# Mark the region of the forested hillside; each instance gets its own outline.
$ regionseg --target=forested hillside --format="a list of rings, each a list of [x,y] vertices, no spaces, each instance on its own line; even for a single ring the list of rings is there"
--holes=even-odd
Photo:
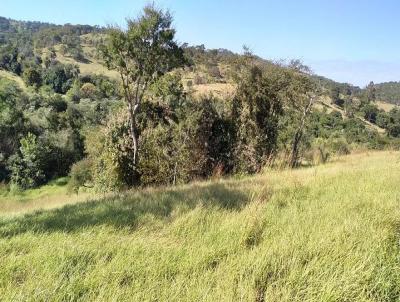
[[[386,102],[398,105],[400,105],[400,82],[386,82],[388,83],[384,83],[376,84],[376,90],[377,98]]]
[[[120,190],[134,186],[165,185],[183,183],[198,179],[234,174],[252,174],[260,171],[266,166],[288,166],[293,167],[327,161],[331,156],[348,153],[355,148],[380,149],[397,147],[400,134],[400,112],[396,107],[388,112],[379,107],[380,85],[371,85],[364,90],[348,84],[341,84],[316,75],[299,61],[274,62],[260,58],[247,49],[240,55],[225,49],[207,49],[203,46],[178,45],[175,40],[170,15],[150,7],[146,9],[141,17],[130,22],[126,30],[101,28],[85,25],[56,25],[38,22],[24,22],[0,17],[0,182],[6,183],[7,191],[22,190],[39,186],[59,177],[70,175],[70,189],[77,192],[82,186],[104,191]]]

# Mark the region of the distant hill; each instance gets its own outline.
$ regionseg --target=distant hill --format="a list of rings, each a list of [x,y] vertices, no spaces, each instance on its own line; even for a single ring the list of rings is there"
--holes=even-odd
[[[360,87],[347,83],[340,83],[320,75],[315,75],[313,76],[318,83],[325,88],[329,90],[331,90],[336,87],[338,87],[341,93],[345,94],[346,93],[355,95],[361,93],[362,89]]]
[[[9,53],[11,47],[18,48],[18,61],[40,60],[44,62],[47,58],[53,56],[52,60],[65,64],[72,64],[78,67],[82,75],[104,75],[115,80],[119,79],[118,73],[106,69],[97,51],[97,46],[104,41],[105,33],[105,28],[88,25],[76,25],[68,24],[62,25],[33,21],[21,21],[0,17],[0,58],[2,49]],[[197,95],[210,94],[223,98],[232,95],[235,89],[235,78],[240,70],[240,55],[224,48],[214,49],[206,49],[204,45],[192,45],[184,44],[185,53],[192,64],[181,72],[184,87]],[[392,107],[384,102],[395,104],[400,104],[400,83],[392,82],[376,85],[376,92],[379,102],[378,107],[387,111]],[[344,95],[360,96],[364,90],[359,87],[346,83],[340,83],[319,75],[310,75],[327,93],[336,88]],[[12,70],[7,70],[2,69],[1,75],[10,79],[17,81],[21,88],[26,88],[22,79],[21,75]],[[254,56],[255,62],[264,68],[274,68],[282,64]],[[336,107],[328,107],[332,110],[339,111]],[[329,98],[326,103],[330,103]]]
[[[77,36],[89,33],[102,31],[103,29],[97,26],[85,25],[70,25],[72,24],[58,25],[49,23],[34,21],[19,21],[3,17],[0,16],[0,46],[12,42],[35,43],[39,43],[39,46],[49,46],[61,43],[63,36],[70,35],[77,35]]]
[[[39,57],[43,59],[51,50],[56,55],[55,59],[63,63],[77,64],[83,74],[100,73],[116,79],[116,74],[107,70],[102,64],[95,47],[103,41],[105,28],[88,25],[74,25],[70,24],[60,25],[35,21],[18,21],[0,16],[0,49],[11,46],[18,48],[19,57],[32,58]],[[193,46],[185,44],[184,48],[188,57],[192,62],[192,67],[184,71],[182,75],[185,86],[191,86],[195,92],[202,93],[214,92],[220,96],[231,92],[233,83],[239,67],[238,62],[240,55],[224,48],[214,49],[206,49],[204,45]],[[343,94],[347,91],[354,95],[361,92],[361,88],[345,83],[339,83],[327,78],[315,74],[313,78],[328,91],[338,86]],[[256,62],[266,68],[276,66],[278,63],[255,56]]]

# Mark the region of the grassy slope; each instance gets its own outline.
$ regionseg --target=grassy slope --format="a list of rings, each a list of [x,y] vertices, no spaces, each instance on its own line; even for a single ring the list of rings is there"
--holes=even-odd
[[[333,104],[332,103],[331,99],[328,97],[324,97],[317,101],[316,106],[317,109],[321,110],[325,107],[328,111],[329,113],[335,111],[340,113],[345,120],[346,116],[346,115],[344,110],[338,106]],[[381,128],[375,124],[372,123],[361,117],[357,116],[356,116],[358,119],[364,123],[366,127],[372,130],[376,130],[379,133],[383,134],[387,131],[385,129]],[[386,111],[383,107],[387,109],[389,106],[382,105],[385,103],[380,102],[376,104],[379,106],[377,107]],[[387,112],[389,111],[391,110],[387,110]]]
[[[61,178],[50,182],[50,183],[39,188],[23,191],[16,193],[10,193],[6,190],[0,187],[0,215],[14,215],[32,212],[36,210],[57,208],[67,204],[83,202],[95,195],[88,193],[79,193],[79,195],[71,194],[67,192],[67,178]]]
[[[0,220],[0,295],[4,300],[97,301],[359,301],[397,301],[400,294],[400,274],[399,243],[400,214],[398,185],[400,178],[400,154],[392,151],[349,156],[321,167],[279,172],[268,172],[261,176],[193,184],[173,189],[160,189],[135,192],[95,202],[72,205],[59,209]]]
[[[94,48],[85,46],[83,48],[85,54],[89,61],[85,62],[79,62],[70,57],[63,55],[60,51],[60,45],[56,45],[55,48],[57,57],[55,58],[59,61],[64,64],[73,64],[78,65],[81,73],[85,75],[90,74],[99,74],[107,76],[113,79],[121,79],[116,71],[108,70],[102,63],[97,60],[91,55],[94,51]]]
[[[27,88],[25,84],[25,83],[22,78],[10,72],[3,70],[0,69],[0,78],[3,77],[16,82],[20,87],[22,90],[26,90]]]
[[[393,108],[397,108],[398,106],[394,104],[389,103],[382,101],[377,101],[376,104],[378,108],[385,111],[386,112],[388,112],[392,110]]]

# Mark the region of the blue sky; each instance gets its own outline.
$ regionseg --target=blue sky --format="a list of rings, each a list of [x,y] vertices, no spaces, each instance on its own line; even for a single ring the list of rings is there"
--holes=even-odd
[[[160,0],[154,2],[164,8],[169,8],[173,13],[179,41],[191,44],[204,44],[209,48],[226,48],[239,52],[245,43],[257,54],[268,59],[282,59],[299,58],[312,67],[316,73],[341,81],[364,86],[371,80],[378,82],[393,80],[400,81],[400,57],[398,33],[400,26],[400,0],[347,0],[288,0],[282,1],[230,0],[195,0]],[[0,0],[0,16],[23,20],[36,20],[56,23],[91,24],[103,25],[117,23],[123,25],[125,17],[134,17],[148,1],[136,0],[37,0]]]

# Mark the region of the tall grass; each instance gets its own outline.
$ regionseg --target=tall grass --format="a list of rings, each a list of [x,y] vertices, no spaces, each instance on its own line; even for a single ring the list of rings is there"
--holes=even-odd
[[[66,185],[68,181],[68,178],[59,178],[42,187],[23,191],[16,189],[4,184],[0,184],[0,215],[16,215],[30,212],[41,209],[50,209],[60,207],[68,204],[82,202],[95,195],[88,192],[82,192],[78,195],[69,193]]]
[[[4,217],[0,222],[0,296],[6,301],[265,301],[400,301],[400,259],[399,254],[400,209],[399,204],[400,154],[392,151],[348,156],[320,167],[278,172],[269,172],[261,176],[193,184],[171,189],[152,189],[120,195],[11,218]]]

